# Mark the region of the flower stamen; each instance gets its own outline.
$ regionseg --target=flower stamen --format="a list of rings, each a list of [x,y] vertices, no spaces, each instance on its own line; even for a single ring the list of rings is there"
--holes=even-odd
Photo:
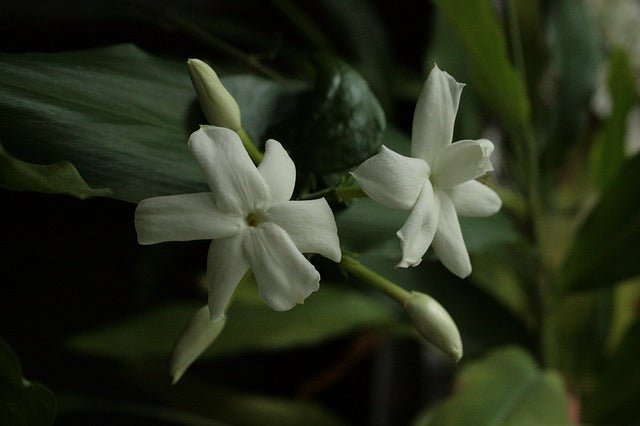
[[[257,213],[256,212],[252,212],[247,215],[246,219],[245,219],[247,224],[252,227],[256,227],[260,224],[260,219]]]

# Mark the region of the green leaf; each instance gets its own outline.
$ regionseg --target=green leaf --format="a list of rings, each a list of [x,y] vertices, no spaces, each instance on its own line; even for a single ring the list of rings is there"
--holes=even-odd
[[[607,81],[612,103],[612,113],[601,130],[596,137],[591,152],[591,167],[595,176],[596,184],[601,188],[605,188],[616,175],[625,158],[625,145],[627,117],[637,98],[635,87],[635,79],[627,53],[621,50],[613,51],[610,60]]]
[[[615,178],[604,192],[600,201],[579,230],[560,274],[560,284],[562,288],[570,290],[579,290],[612,286],[624,279],[632,277],[640,273],[640,245],[640,197],[638,197],[637,184],[640,180],[640,154],[636,154],[633,158],[625,161]]]
[[[506,127],[513,129],[525,124],[529,117],[530,109],[525,87],[523,80],[510,63],[503,31],[492,8],[492,3],[487,0],[461,0],[457,1],[439,0],[433,0],[434,4],[443,15],[461,42],[464,47],[469,70],[474,88],[485,104],[489,106]]]
[[[393,312],[387,307],[357,291],[323,283],[319,291],[310,296],[304,304],[285,312],[275,312],[259,300],[254,283],[249,289],[238,288],[236,299],[229,312],[226,327],[204,356],[228,355],[258,350],[275,350],[304,345],[311,345],[363,329],[384,327],[396,321]],[[174,303],[151,311],[115,324],[71,338],[68,342],[69,347],[79,351],[128,361],[145,359],[150,357],[167,358],[182,329],[200,306],[192,303]]]
[[[315,60],[316,70],[316,84],[314,89],[305,94],[298,107],[298,113],[272,130],[277,137],[290,151],[298,168],[303,171],[322,172],[344,171],[362,162],[379,150],[386,125],[384,113],[377,100],[365,81],[357,72],[338,59],[326,56],[320,56]]]
[[[0,54],[0,136],[10,153],[23,160],[36,163],[71,161],[90,186],[111,187],[116,198],[133,202],[154,195],[190,192],[195,188],[205,188],[186,147],[189,130],[196,130],[200,115],[195,99],[195,92],[191,89],[186,65],[165,61],[151,56],[131,45],[121,45],[112,47],[72,52],[52,53]]]
[[[588,423],[597,424],[636,424],[640,418],[640,405],[638,405],[638,396],[640,392],[640,348],[640,320],[636,320],[634,324],[630,327],[614,355],[600,371],[596,383],[595,388],[587,400],[584,409],[585,419]]]
[[[548,35],[552,60],[552,66],[557,78],[557,90],[555,102],[552,107],[548,121],[547,139],[544,154],[549,165],[556,166],[562,161],[566,152],[584,133],[589,112],[591,96],[595,86],[596,74],[599,63],[599,53],[596,27],[588,16],[586,3],[578,1],[558,1],[551,3],[548,15]]]
[[[84,181],[76,169],[71,163],[63,161],[48,165],[31,164],[15,158],[5,151],[0,143],[0,187],[10,190],[19,191],[31,190],[40,192],[71,195],[83,199],[95,196],[109,196],[112,192],[108,189],[93,189]]]
[[[416,420],[415,425],[439,426],[444,425],[524,425],[533,424],[568,425],[567,406],[562,380],[556,372],[539,369],[530,355],[525,351],[516,347],[508,347],[496,350],[483,359],[472,363],[464,367],[458,377],[459,389],[454,395],[432,411],[422,415]]]
[[[23,378],[18,360],[9,346],[4,340],[0,338],[0,424],[16,426],[32,426],[49,425],[53,423],[56,412],[56,403],[54,395],[43,385],[36,383],[32,383]]]
[[[131,45],[118,45],[109,47],[81,51],[54,53],[0,54],[0,139],[14,156],[22,160],[39,164],[67,161],[76,166],[80,174],[92,187],[110,187],[115,198],[135,202],[152,196],[203,191],[206,186],[187,148],[188,135],[205,123],[191,85],[186,63],[164,60],[150,55]],[[222,79],[238,102],[243,115],[245,128],[257,141],[264,138],[263,131],[296,107],[293,99],[304,87],[299,83],[278,84],[255,76],[234,76]]]

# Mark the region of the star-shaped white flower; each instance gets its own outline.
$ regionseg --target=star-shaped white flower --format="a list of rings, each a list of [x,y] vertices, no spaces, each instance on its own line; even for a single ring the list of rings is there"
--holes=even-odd
[[[466,277],[471,273],[471,265],[459,224],[458,215],[475,217],[492,215],[501,208],[501,200],[495,192],[475,179],[494,169],[489,159],[494,145],[486,139],[452,142],[454,122],[464,84],[459,83],[447,73],[434,66],[427,79],[417,102],[412,129],[411,157],[403,156],[382,145],[380,152],[362,163],[353,173],[365,193],[378,202],[392,208],[411,211],[407,220],[397,234],[401,241],[402,258],[397,267],[418,266],[430,245],[445,266],[457,276]]]
[[[203,126],[189,138],[189,147],[212,192],[156,197],[141,201],[136,208],[135,222],[139,244],[151,244],[169,241],[212,239],[208,254],[207,281],[209,294],[208,307],[211,320],[221,318],[238,283],[250,267],[254,273],[262,300],[274,310],[289,310],[319,288],[320,274],[302,253],[317,253],[338,262],[342,259],[334,216],[325,199],[302,201],[289,201],[294,189],[296,172],[294,163],[278,141],[267,140],[264,159],[257,168],[252,163],[237,134],[225,127]]]

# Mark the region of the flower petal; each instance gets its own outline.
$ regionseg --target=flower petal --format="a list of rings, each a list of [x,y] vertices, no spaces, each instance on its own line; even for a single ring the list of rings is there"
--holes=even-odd
[[[238,233],[241,228],[243,218],[220,212],[215,205],[211,193],[196,193],[190,194],[156,197],[143,200],[138,204],[135,213],[135,225],[139,243],[144,245],[170,241],[186,241],[204,239],[224,238]]]
[[[489,187],[475,180],[471,180],[455,186],[447,191],[449,196],[455,207],[456,212],[458,216],[473,217],[483,217],[492,215],[498,212],[501,208],[502,202],[499,196]]]
[[[433,166],[433,159],[441,149],[452,142],[454,124],[462,91],[465,85],[457,82],[454,78],[447,73],[442,71],[435,65],[426,80],[418,99],[413,118],[411,156],[423,159]]]
[[[215,203],[219,210],[231,213],[242,214],[263,206],[269,198],[269,188],[247,154],[238,135],[230,129],[212,126],[202,126],[199,130],[193,133],[189,139],[189,146],[199,168],[206,178],[207,182],[213,193]]]
[[[296,171],[295,164],[280,143],[270,138],[266,143],[263,161],[259,164],[258,169],[260,173],[269,187],[271,196],[271,203],[289,201],[293,193],[296,177]]]
[[[448,188],[476,178],[481,176],[494,169],[490,161],[490,156],[494,148],[493,143],[485,139],[478,140],[465,140],[456,142],[447,146],[440,151],[435,159],[432,169],[432,181],[437,185],[441,187]]]
[[[209,292],[208,305],[212,321],[220,318],[224,313],[227,307],[229,301],[238,284],[249,268],[249,264],[242,250],[242,242],[245,232],[232,237],[223,239],[213,240],[210,245],[208,253],[207,272],[207,287]]]
[[[469,257],[460,227],[459,221],[453,204],[449,197],[442,191],[437,191],[436,195],[440,200],[440,210],[437,229],[433,241],[433,247],[436,254],[443,264],[452,272],[461,278],[467,277],[471,272],[471,265]]]
[[[172,383],[175,384],[187,369],[221,333],[226,323],[226,317],[223,316],[215,320],[211,320],[208,307],[204,306],[197,311],[188,324],[183,330],[173,350],[170,365],[170,374],[172,378]]]
[[[308,296],[319,288],[320,275],[314,267],[298,249],[283,229],[272,223],[265,223],[258,227],[248,229],[243,240],[244,252],[248,258],[258,284],[261,297],[266,304],[276,311],[282,311],[290,309],[297,303],[303,303]]]
[[[264,219],[277,225],[285,231],[301,253],[317,253],[338,263],[341,258],[341,252],[334,215],[326,200],[322,199],[302,201],[291,201],[273,205],[265,212]]]
[[[389,207],[402,210],[412,209],[417,200],[424,182],[428,179],[430,171],[427,163],[420,159],[403,156],[389,149],[383,145],[378,154],[371,157],[361,164],[352,174],[360,184],[364,192],[377,202]]]
[[[431,244],[438,225],[439,205],[439,199],[435,196],[431,183],[427,180],[424,184],[417,202],[408,218],[402,227],[396,234],[401,239],[402,254],[402,260],[395,266],[400,267],[418,266],[421,263],[422,257],[426,252]]]

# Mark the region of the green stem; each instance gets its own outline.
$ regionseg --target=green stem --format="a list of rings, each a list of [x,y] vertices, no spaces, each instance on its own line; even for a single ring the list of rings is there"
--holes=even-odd
[[[236,131],[240,137],[243,144],[251,159],[256,165],[260,164],[263,159],[263,153],[258,149],[244,129],[242,127]]]
[[[345,187],[338,186],[335,190],[335,194],[337,199],[342,202],[347,202],[354,199],[359,198],[367,197],[367,195],[362,189],[359,185],[351,185],[349,186],[343,186]]]
[[[389,280],[383,277],[365,266],[350,256],[343,253],[342,260],[340,264],[347,272],[362,282],[367,284],[388,295],[402,305],[403,305],[406,300],[411,297],[410,293]]]
[[[531,123],[528,119],[517,131],[513,138],[519,163],[524,166],[529,209],[534,238],[538,246],[537,261],[537,287],[539,307],[538,311],[540,330],[540,344],[545,364],[550,367],[557,367],[559,362],[559,340],[557,319],[558,303],[558,293],[550,274],[551,268],[546,255],[549,242],[545,230],[545,215],[539,171],[539,154],[534,132]],[[516,0],[507,0],[507,16],[512,52],[514,63],[525,82],[526,75],[524,55],[520,38]]]

